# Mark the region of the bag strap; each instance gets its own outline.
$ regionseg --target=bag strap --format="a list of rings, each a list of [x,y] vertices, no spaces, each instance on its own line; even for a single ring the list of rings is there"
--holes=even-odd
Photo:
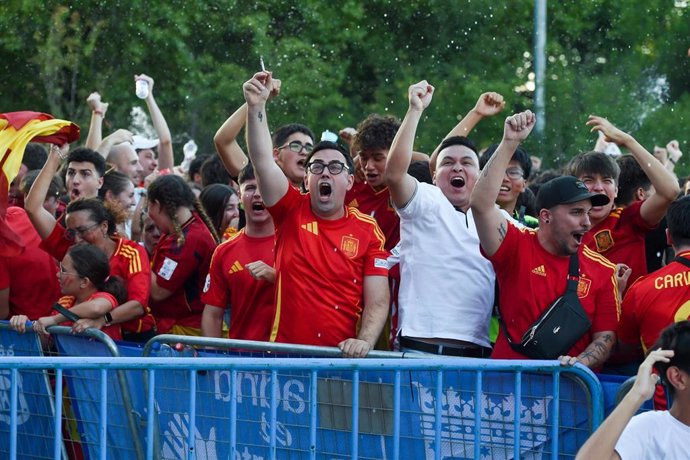
[[[569,267],[567,279],[567,284],[565,293],[571,292],[576,293],[579,280],[579,261],[578,254],[577,253],[570,255]],[[496,302],[498,303],[496,310],[497,318],[501,328],[507,339],[509,344],[514,351],[520,352],[521,346],[520,344],[514,342],[508,331],[500,311],[500,302]],[[688,266],[690,266],[690,261],[688,261]]]
[[[680,263],[690,268],[690,260],[680,256],[676,256],[672,261]]]
[[[64,316],[70,321],[75,322],[82,318],[80,318],[80,317],[71,311],[60,304],[56,302],[53,306],[53,309],[57,311]]]

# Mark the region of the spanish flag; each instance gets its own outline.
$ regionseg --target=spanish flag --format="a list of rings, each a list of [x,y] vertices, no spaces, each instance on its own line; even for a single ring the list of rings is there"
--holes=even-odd
[[[16,234],[4,222],[8,201],[9,186],[18,174],[22,161],[25,148],[29,142],[40,142],[61,145],[75,141],[79,138],[80,129],[77,125],[68,121],[55,119],[49,114],[27,111],[0,114],[0,256],[12,257],[20,254],[23,249]]]

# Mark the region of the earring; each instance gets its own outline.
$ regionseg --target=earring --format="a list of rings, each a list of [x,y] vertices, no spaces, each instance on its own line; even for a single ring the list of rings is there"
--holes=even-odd
[[[550,221],[549,219],[545,219],[544,222],[548,224]]]

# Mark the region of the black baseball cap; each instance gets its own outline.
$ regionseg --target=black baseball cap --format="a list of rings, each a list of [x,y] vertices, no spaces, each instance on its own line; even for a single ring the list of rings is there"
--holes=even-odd
[[[558,205],[565,204],[569,204],[588,199],[590,200],[593,206],[602,206],[608,204],[610,200],[605,194],[591,193],[582,181],[573,176],[561,176],[548,181],[540,186],[536,199],[537,210],[546,209],[550,209]]]

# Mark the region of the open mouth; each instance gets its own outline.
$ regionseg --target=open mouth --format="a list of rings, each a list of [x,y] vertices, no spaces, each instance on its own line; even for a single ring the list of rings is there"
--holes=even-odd
[[[500,188],[500,192],[509,192],[510,190],[510,188],[506,186],[501,186]]]
[[[332,192],[332,188],[330,184],[326,182],[323,182],[319,184],[319,195],[322,197],[330,197],[330,196]]]
[[[265,209],[265,207],[263,203],[261,202],[257,202],[252,204],[252,210],[255,211],[261,211]]]
[[[74,199],[79,198],[81,194],[80,190],[76,189],[72,189],[70,193],[72,199]]]
[[[305,167],[305,160],[303,159],[301,159],[296,162],[298,163],[296,163],[299,168],[304,169]]]
[[[579,246],[582,242],[582,241],[584,234],[582,233],[573,233],[573,236]]]
[[[461,177],[455,177],[450,180],[451,187],[452,186],[457,188],[461,188],[464,187],[465,183],[465,180]]]

